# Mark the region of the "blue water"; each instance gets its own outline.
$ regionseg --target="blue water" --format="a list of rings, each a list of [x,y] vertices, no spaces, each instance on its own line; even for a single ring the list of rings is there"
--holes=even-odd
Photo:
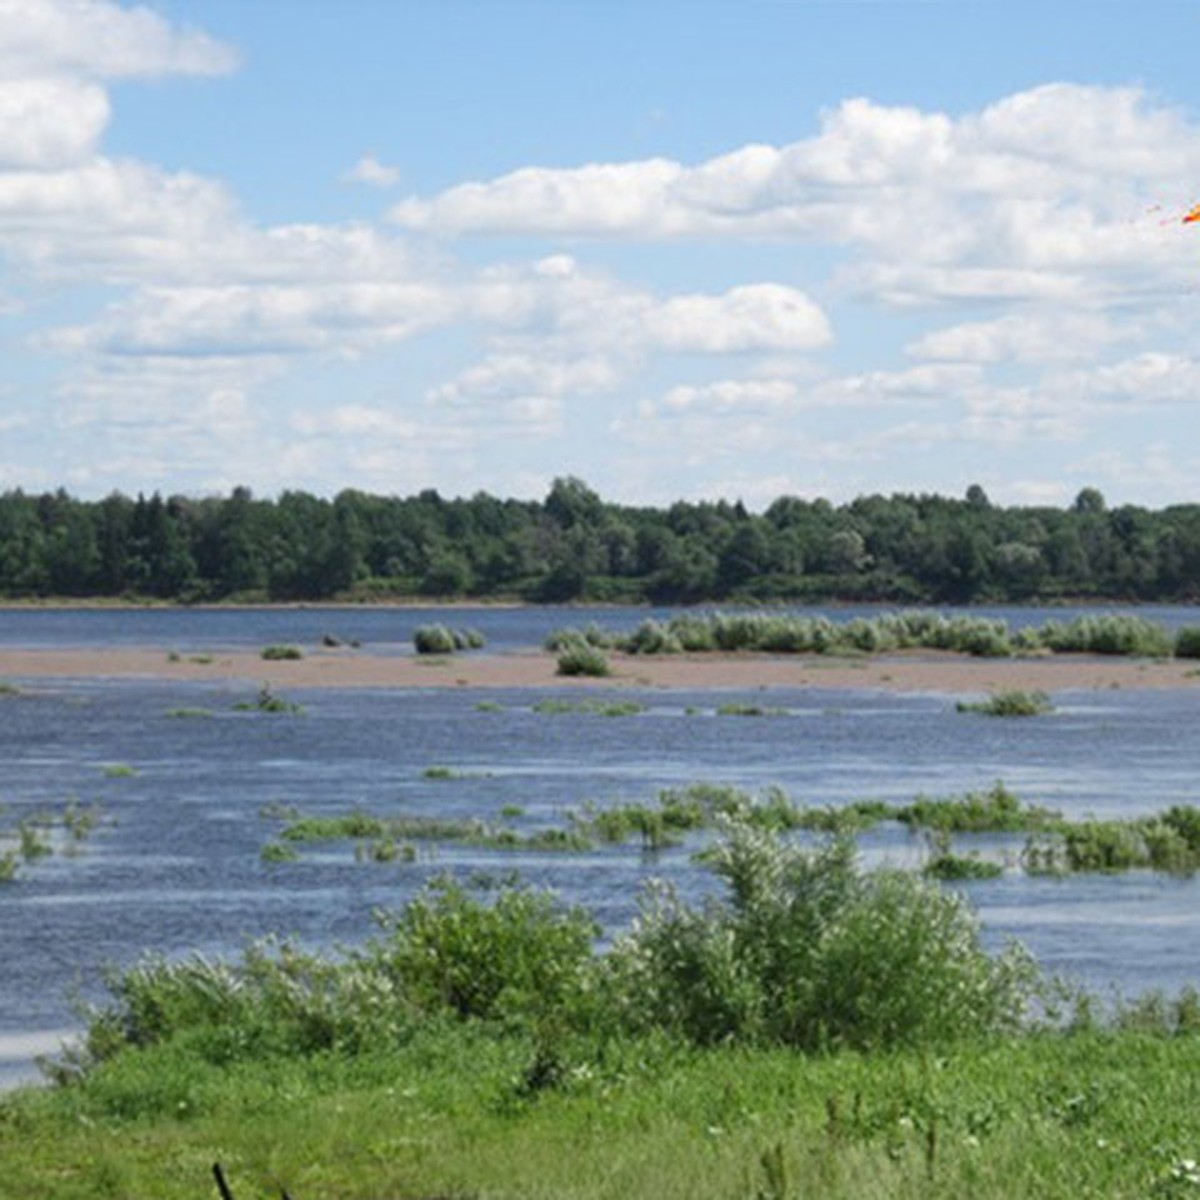
[[[446,846],[423,848],[416,863],[363,863],[342,843],[305,848],[298,863],[264,864],[259,852],[283,827],[269,806],[291,805],[305,813],[429,814],[503,820],[528,833],[586,805],[651,799],[662,787],[716,781],[758,791],[775,784],[806,805],[955,794],[1002,780],[1024,800],[1075,814],[1126,815],[1199,802],[1200,684],[1197,690],[1062,692],[1048,718],[1009,722],[958,713],[950,697],[812,689],[687,692],[597,689],[598,697],[638,699],[647,711],[632,717],[536,714],[532,706],[557,690],[298,690],[287,694],[306,708],[300,717],[235,712],[234,705],[255,695],[250,685],[89,680],[27,680],[17,696],[0,698],[0,829],[74,801],[102,809],[102,823],[76,848],[59,832],[54,855],[23,867],[15,881],[0,887],[0,1084],[29,1073],[31,1055],[77,1024],[69,993],[98,998],[103,966],[130,962],[146,951],[234,953],[250,938],[278,932],[318,945],[350,944],[371,934],[375,910],[400,905],[434,874],[447,870],[500,877],[512,870],[592,909],[610,931],[634,916],[640,886],[652,876],[668,876],[693,896],[715,886],[686,846],[649,859],[631,848],[558,856]],[[1148,874],[1054,880],[1015,871],[968,887],[991,943],[1017,936],[1048,967],[1102,990],[1174,989],[1200,976],[1200,882]],[[552,628],[594,620],[631,627],[647,613],[478,609],[449,613],[342,609],[269,611],[0,612],[0,643],[11,645],[147,645],[186,651],[285,642],[312,644],[326,631],[392,652],[405,652],[414,626],[437,618],[481,629],[500,651],[536,645]],[[923,843],[886,827],[862,841],[870,861],[916,863]],[[716,715],[719,704],[767,704],[781,714],[755,718]],[[1155,619],[1189,624],[1190,610],[1165,610]],[[179,708],[208,708],[208,719],[171,716]],[[425,777],[434,765],[454,768],[451,780]]]
[[[359,606],[309,607],[288,608],[210,609],[167,608],[127,609],[0,609],[0,646],[42,647],[146,646],[190,652],[259,647],[270,644],[316,644],[327,632],[348,641],[357,640],[375,653],[411,653],[413,631],[420,625],[436,622],[477,629],[486,636],[489,652],[508,652],[540,645],[548,633],[566,626],[583,626],[594,621],[606,628],[628,632],[649,616],[664,620],[677,610],[650,608],[621,609],[580,606],[529,608],[477,607],[451,609]],[[1085,613],[1129,610],[1088,607],[983,607],[966,610],[941,609],[947,613],[969,611],[972,615],[1004,618],[1013,629],[1042,624],[1052,619],[1065,621]],[[1135,613],[1172,629],[1200,623],[1200,609],[1182,606],[1140,606]],[[858,605],[850,606],[791,606],[777,611],[842,619],[895,611],[895,606]]]

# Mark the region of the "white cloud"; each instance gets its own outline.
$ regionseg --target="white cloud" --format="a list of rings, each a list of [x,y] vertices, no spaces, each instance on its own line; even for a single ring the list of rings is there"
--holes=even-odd
[[[718,414],[744,415],[758,411],[773,411],[790,407],[797,399],[797,385],[791,380],[724,380],[702,385],[679,385],[669,390],[658,405],[643,406],[641,410],[645,415],[651,415],[657,410],[667,414],[678,413],[708,412]]]
[[[590,394],[611,388],[620,378],[612,363],[600,357],[556,361],[536,358],[519,352],[490,354],[484,361],[462,372],[455,380],[432,390],[428,398],[435,404],[454,404],[470,401],[540,397],[561,397],[571,394]]]
[[[1100,314],[1043,311],[1008,315],[988,321],[966,323],[928,333],[907,346],[907,352],[917,357],[975,363],[1027,362],[1033,363],[1086,358],[1117,341],[1134,336],[1134,331],[1120,327]]]
[[[810,350],[828,343],[832,335],[825,314],[803,293],[776,283],[739,286],[721,295],[685,295],[672,298],[646,311],[642,321],[649,339],[667,351],[718,354],[752,351]]]
[[[0,79],[0,167],[51,169],[81,161],[93,152],[109,120],[110,111],[107,96],[102,88],[93,84],[61,79]]]
[[[430,198],[410,197],[391,211],[393,219],[405,227],[443,234],[520,233],[660,239],[680,237],[816,239],[856,249],[861,257],[847,278],[873,294],[894,302],[999,297],[1081,298],[1104,274],[1121,273],[1123,286],[1108,278],[1110,298],[1165,272],[1179,274],[1176,231],[1142,225],[1130,219],[1142,196],[1184,194],[1200,172],[1200,130],[1136,89],[1054,84],[1032,89],[960,118],[850,99],[824,115],[816,136],[782,146],[750,145],[691,167],[664,158],[575,168],[525,168],[497,179],[460,185]]]
[[[178,74],[214,75],[228,72],[238,64],[235,51],[202,32],[173,29],[166,20],[146,7],[125,8],[102,0],[0,0],[0,78],[58,75],[77,75],[92,78],[121,78]]]
[[[346,173],[345,178],[347,182],[358,183],[384,188],[392,187],[400,180],[400,173],[397,168],[383,164],[374,155],[368,154],[362,157]]]

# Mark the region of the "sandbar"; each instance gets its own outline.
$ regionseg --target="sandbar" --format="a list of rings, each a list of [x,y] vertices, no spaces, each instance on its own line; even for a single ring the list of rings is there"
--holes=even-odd
[[[311,650],[298,660],[268,661],[251,651],[219,651],[207,656],[178,656],[157,648],[8,649],[0,649],[0,681],[78,678],[143,679],[251,683],[274,688],[427,688],[628,687],[674,689],[734,689],[815,688],[971,694],[1010,689],[1055,691],[1117,689],[1200,688],[1200,670],[1195,662],[1077,655],[989,660],[934,652],[915,652],[858,659],[811,655],[721,654],[710,653],[655,656],[608,655],[612,673],[606,678],[565,678],[558,675],[555,655],[538,651],[505,654],[467,653],[450,656],[384,655],[344,648]]]

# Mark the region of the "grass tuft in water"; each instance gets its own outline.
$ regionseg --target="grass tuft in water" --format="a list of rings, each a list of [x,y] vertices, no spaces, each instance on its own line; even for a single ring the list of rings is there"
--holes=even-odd
[[[975,713],[998,717],[1030,717],[1049,714],[1055,711],[1048,695],[1042,691],[1028,691],[1014,689],[998,691],[984,701],[978,702],[959,701],[956,706],[958,712]]]

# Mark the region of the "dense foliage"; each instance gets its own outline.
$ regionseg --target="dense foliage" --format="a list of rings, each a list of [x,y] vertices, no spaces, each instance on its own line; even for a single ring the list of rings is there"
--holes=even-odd
[[[60,492],[32,495],[13,490],[0,496],[0,597],[150,597],[189,602],[228,599],[284,601],[378,596],[513,597],[544,603],[573,600],[687,602],[735,597],[761,600],[830,598],[954,602],[1079,598],[1188,600],[1200,597],[1200,505],[1178,505],[1155,512],[1128,505],[1109,510],[1099,492],[1085,488],[1069,508],[994,506],[976,485],[961,500],[929,495],[867,496],[844,505],[782,496],[757,515],[738,502],[678,502],[665,509],[608,504],[578,478],[556,479],[544,501],[500,500],[482,492],[468,499],[446,499],[430,489],[405,499],[345,490],[331,500],[296,491],[258,500],[244,487],[218,499],[114,494],[91,503]]]

